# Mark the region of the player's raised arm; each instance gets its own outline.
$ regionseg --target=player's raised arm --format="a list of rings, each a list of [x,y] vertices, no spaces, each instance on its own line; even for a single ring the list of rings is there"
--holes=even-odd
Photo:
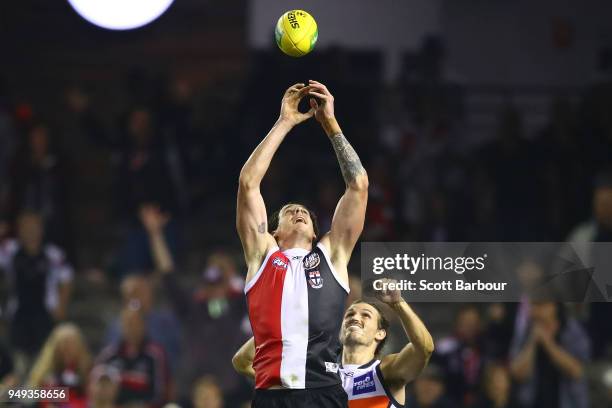
[[[309,87],[302,84],[296,84],[287,89],[282,99],[281,110],[279,118],[268,134],[256,148],[246,162],[240,173],[237,201],[237,228],[242,244],[246,260],[250,273],[257,269],[267,250],[275,244],[272,236],[267,232],[267,214],[263,198],[260,192],[260,184],[269,167],[275,153],[289,131],[296,125],[313,116],[314,110],[304,113],[298,112],[298,105],[302,97],[308,93]]]
[[[392,308],[399,318],[410,341],[399,353],[387,355],[381,361],[381,370],[385,380],[391,384],[395,384],[399,387],[403,387],[409,382],[415,379],[425,367],[434,349],[434,343],[431,335],[421,320],[402,297],[399,290],[393,291],[383,291],[380,295],[380,299]]]
[[[318,97],[320,105],[315,99],[311,99],[311,106],[315,111],[315,117],[321,125],[329,138],[335,151],[346,186],[345,192],[338,203],[332,221],[331,230],[327,237],[323,237],[322,241],[329,246],[333,264],[340,267],[338,272],[342,273],[349,259],[353,249],[363,229],[368,195],[368,176],[357,154],[344,135],[335,117],[334,110],[334,97],[324,85],[316,81],[310,81],[310,95]]]

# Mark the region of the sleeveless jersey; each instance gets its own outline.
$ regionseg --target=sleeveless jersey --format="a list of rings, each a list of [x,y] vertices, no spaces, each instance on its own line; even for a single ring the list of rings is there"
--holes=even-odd
[[[245,286],[250,321],[253,329],[256,351],[253,364],[256,374],[256,388],[263,389],[278,386],[295,389],[315,388],[341,384],[338,372],[339,336],[346,299],[349,289],[340,280],[332,265],[327,249],[320,242],[312,251],[296,248],[280,251],[278,247],[270,249],[256,274]]]
[[[380,360],[374,360],[369,363],[360,366],[355,364],[341,366],[339,370],[344,389],[348,395],[349,402],[348,408],[403,408],[404,406],[396,401],[384,383],[384,379],[380,369]]]

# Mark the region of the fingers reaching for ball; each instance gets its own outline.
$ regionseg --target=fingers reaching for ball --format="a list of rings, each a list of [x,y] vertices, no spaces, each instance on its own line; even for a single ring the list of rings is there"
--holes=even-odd
[[[342,132],[335,118],[334,107],[334,97],[325,85],[320,82],[313,80],[309,80],[307,85],[303,83],[297,83],[288,88],[284,94],[281,109],[281,119],[289,122],[292,126],[300,123],[314,116],[321,125],[329,137]],[[298,106],[302,98],[307,95],[310,96],[309,102],[310,110],[304,113],[298,111]]]
[[[299,111],[298,107],[301,99],[309,93],[311,86],[303,83],[296,83],[287,89],[282,99],[280,118],[288,122],[293,126],[298,124],[312,117],[315,113],[315,109],[311,109],[307,112],[303,113]]]
[[[312,88],[329,97],[333,100],[333,96],[325,85],[317,81],[313,80],[309,80],[309,86]]]
[[[315,119],[325,126],[330,121],[335,121],[334,104],[334,98],[325,85],[317,81],[309,80],[308,91],[308,95],[319,99],[317,100],[313,98],[310,99],[310,107],[315,110]]]
[[[384,285],[383,286],[384,289],[376,293],[379,299],[379,300],[385,303],[390,304],[397,303],[402,299],[401,295],[401,291],[397,289],[392,290],[388,289],[388,283],[394,283],[398,282],[394,279],[385,278],[381,280]]]

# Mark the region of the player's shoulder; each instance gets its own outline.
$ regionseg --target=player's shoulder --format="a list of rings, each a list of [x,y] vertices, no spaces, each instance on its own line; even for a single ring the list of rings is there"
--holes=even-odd
[[[245,252],[245,258],[247,265],[249,271],[258,269],[264,264],[270,253],[275,252],[279,247],[275,238],[271,234],[266,234],[265,241],[258,248],[253,250],[248,253]]]
[[[274,261],[279,266],[288,266],[288,259],[282,252],[276,243],[276,239],[273,239],[273,245],[267,245],[264,251],[258,252],[257,254],[247,261],[247,276],[245,282],[245,292],[248,292],[254,285],[257,281],[259,277],[270,264],[274,265]]]
[[[397,357],[397,353],[390,353],[379,358],[377,366],[379,371],[384,372],[390,364],[394,363],[393,362]]]
[[[324,254],[327,257],[331,259],[331,258],[333,251],[332,243],[331,241],[329,232],[328,232],[318,241],[316,247],[320,249]]]
[[[275,239],[273,237],[271,242],[269,242],[262,251],[258,253],[254,260],[254,265],[258,269],[264,267],[276,258],[284,259],[287,258],[278,245]]]
[[[398,353],[392,353],[384,356],[379,360],[375,370],[379,380],[389,391],[396,399],[397,397],[396,393],[400,393],[403,389],[410,381],[403,376],[393,372],[393,362],[399,357]]]
[[[350,254],[344,254],[343,251],[339,251],[333,247],[332,241],[328,232],[319,241],[317,245],[321,251],[332,270],[337,276],[336,276],[340,283],[348,290],[348,263],[350,259]]]

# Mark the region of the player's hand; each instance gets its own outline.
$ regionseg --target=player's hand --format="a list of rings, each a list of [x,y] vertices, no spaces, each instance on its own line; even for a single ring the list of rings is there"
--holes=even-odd
[[[169,215],[161,212],[159,206],[152,204],[145,204],[140,207],[139,215],[141,221],[147,232],[152,233],[157,233],[161,232],[170,219]]]
[[[280,120],[285,121],[294,126],[310,118],[314,115],[315,110],[312,108],[306,113],[299,112],[298,107],[302,98],[307,95],[310,89],[310,86],[306,86],[302,83],[298,83],[288,88],[283,97],[281,105]]]
[[[533,336],[536,342],[545,346],[551,344],[555,342],[555,333],[551,330],[545,326],[541,324],[535,324],[533,328]]]
[[[309,95],[317,98],[310,98],[310,105],[314,112],[315,119],[320,123],[328,135],[328,136],[332,136],[333,134],[342,133],[336,121],[334,109],[334,98],[325,85],[317,81],[309,80]]]
[[[396,304],[404,300],[401,295],[401,291],[397,289],[393,290],[384,289],[380,291],[376,291],[377,296],[381,302],[391,305]],[[393,283],[397,282],[397,280],[384,278],[381,283]]]

